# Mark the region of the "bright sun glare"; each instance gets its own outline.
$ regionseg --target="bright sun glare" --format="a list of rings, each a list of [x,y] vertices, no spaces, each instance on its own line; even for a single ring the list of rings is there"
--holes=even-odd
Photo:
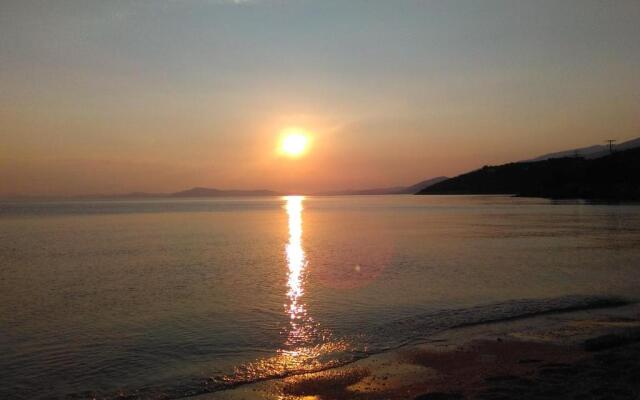
[[[302,155],[306,151],[308,144],[308,135],[305,131],[298,129],[290,129],[283,132],[281,146],[281,152],[289,156],[296,157]]]

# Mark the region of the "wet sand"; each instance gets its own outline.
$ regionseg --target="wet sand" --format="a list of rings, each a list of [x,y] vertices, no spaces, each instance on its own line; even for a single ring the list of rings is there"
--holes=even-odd
[[[414,399],[419,400],[470,399],[640,399],[640,305],[567,313],[457,329],[432,337],[428,343],[406,347],[373,356],[342,367],[320,372],[267,381],[239,387],[235,389],[194,397],[198,400],[236,399]]]

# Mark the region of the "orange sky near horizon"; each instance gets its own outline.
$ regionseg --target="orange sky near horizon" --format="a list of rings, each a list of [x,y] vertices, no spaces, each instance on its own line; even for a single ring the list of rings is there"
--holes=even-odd
[[[622,1],[604,5],[599,1],[484,2],[382,2],[199,1],[163,2],[161,7],[146,3],[69,1],[59,4],[11,0],[0,4],[0,195],[64,195],[178,191],[196,186],[226,189],[268,189],[289,193],[410,185],[439,175],[451,176],[487,165],[520,160],[555,151],[598,144],[611,137],[620,141],[640,136],[640,23],[640,2]],[[277,154],[281,131],[294,125],[312,133],[308,153],[294,159]]]

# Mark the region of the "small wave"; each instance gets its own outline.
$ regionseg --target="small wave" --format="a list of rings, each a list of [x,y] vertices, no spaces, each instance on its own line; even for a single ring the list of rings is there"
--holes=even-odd
[[[128,393],[120,393],[103,399],[177,399],[234,388],[246,384],[335,368],[375,354],[408,345],[427,341],[429,337],[437,333],[463,327],[501,322],[550,314],[622,306],[631,303],[623,298],[588,296],[566,296],[552,299],[525,299],[472,307],[440,310],[398,320],[374,327],[370,332],[363,333],[356,337],[334,340],[313,346],[287,351],[279,351],[273,356],[238,366],[233,373],[211,377],[205,380],[197,379],[185,382],[170,384],[163,388],[144,388]],[[79,396],[70,396],[70,398],[87,398]]]
[[[587,296],[566,296],[550,299],[523,299],[459,309],[447,309],[426,313],[392,322],[379,327],[375,333],[381,346],[386,346],[386,350],[425,340],[431,335],[447,330],[469,326],[503,322],[511,320],[534,317],[549,314],[621,306],[631,303],[627,300],[615,297]],[[385,338],[395,338],[392,340],[385,340]]]

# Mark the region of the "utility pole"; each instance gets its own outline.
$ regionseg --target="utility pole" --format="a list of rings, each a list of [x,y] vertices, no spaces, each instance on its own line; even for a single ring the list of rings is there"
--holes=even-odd
[[[615,140],[607,140],[604,142],[608,143],[610,152],[611,155],[613,153],[613,149],[614,143],[617,141]]]

